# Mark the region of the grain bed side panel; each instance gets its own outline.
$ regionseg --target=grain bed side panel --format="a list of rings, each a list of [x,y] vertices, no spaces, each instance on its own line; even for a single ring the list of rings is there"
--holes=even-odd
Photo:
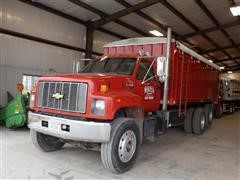
[[[213,101],[217,99],[218,94],[219,72],[215,69],[204,63],[200,61],[195,58],[192,58],[189,54],[183,53],[179,50],[174,48],[174,51],[172,51],[170,70],[170,81],[169,100],[169,104],[172,105],[182,103],[186,101],[189,102],[202,102]]]

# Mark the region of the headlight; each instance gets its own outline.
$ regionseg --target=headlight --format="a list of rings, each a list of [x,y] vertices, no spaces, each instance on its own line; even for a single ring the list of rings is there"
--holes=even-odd
[[[93,114],[98,115],[104,115],[105,113],[105,101],[103,100],[94,99],[92,102],[91,111]]]
[[[34,106],[35,96],[35,94],[31,94],[30,96],[29,105],[30,108]]]

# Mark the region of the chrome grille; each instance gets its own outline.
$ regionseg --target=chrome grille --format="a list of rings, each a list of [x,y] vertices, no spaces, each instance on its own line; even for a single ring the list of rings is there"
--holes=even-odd
[[[84,113],[86,112],[86,108],[87,94],[88,84],[84,83],[79,83],[59,82],[39,82],[38,85],[38,89],[37,94],[38,92],[37,101],[37,106],[43,108],[53,109],[66,111]],[[52,96],[56,94],[63,95],[63,97],[58,99]]]

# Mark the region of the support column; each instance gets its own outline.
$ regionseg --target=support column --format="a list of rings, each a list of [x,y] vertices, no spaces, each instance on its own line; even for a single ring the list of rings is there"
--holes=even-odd
[[[166,58],[166,62],[165,66],[166,74],[166,78],[164,84],[164,88],[163,103],[162,110],[166,111],[167,110],[168,100],[168,96],[169,84],[169,80],[170,64],[170,58],[171,54],[170,56],[171,46],[171,29],[172,28],[168,27],[167,32],[167,41]]]
[[[85,27],[87,27],[86,36],[86,49],[85,47],[86,51],[85,58],[92,58],[93,50],[93,37],[94,29],[90,23]]]

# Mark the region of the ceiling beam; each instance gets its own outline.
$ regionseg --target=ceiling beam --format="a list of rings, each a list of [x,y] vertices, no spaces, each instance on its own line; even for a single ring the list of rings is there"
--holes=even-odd
[[[229,66],[229,67],[224,69],[223,72],[232,71],[239,71],[240,70],[240,66],[236,65],[237,66]]]
[[[236,21],[224,24],[222,24],[218,26],[213,27],[202,30],[197,31],[187,34],[183,35],[184,38],[188,38],[198,35],[204,34],[215,31],[223,29],[225,29],[239,25],[240,25],[240,21],[238,20]]]
[[[87,22],[83,21],[84,20],[79,19],[67,14],[63,13],[62,12],[44,5],[40,3],[31,1],[32,0],[18,0],[20,1],[30,5],[46,11],[64,18],[78,23],[86,26]],[[83,3],[81,1],[81,7],[85,8],[90,11],[94,13],[99,15],[101,17],[107,16],[107,14],[93,7],[88,5],[89,4]],[[124,39],[128,38],[117,33],[113,32],[101,27],[102,28],[98,28],[98,30],[104,33],[117,37],[121,39]],[[157,25],[166,29],[168,27],[166,27],[160,23],[144,13],[140,11],[136,11],[137,15],[140,12],[142,15],[145,14],[145,19],[155,23],[155,25]],[[191,46],[193,46],[193,44],[186,39],[181,37],[178,33],[174,32],[173,31],[173,35],[174,35],[176,39],[183,41],[184,41],[190,45]],[[217,61],[217,59],[206,52],[202,49],[198,47],[193,48],[201,54],[205,54],[209,55],[210,58]],[[127,24],[118,20],[118,24],[123,26],[127,25]],[[149,35],[144,32],[144,36],[149,36]],[[92,53],[97,54],[99,54],[100,53],[94,52]],[[124,0],[117,0],[119,2]],[[222,63],[223,65],[227,66],[226,64]],[[133,31],[134,31],[134,29],[130,29]],[[128,6],[131,6],[129,3]],[[126,6],[126,5],[127,4],[123,5]],[[141,33],[140,31],[139,34]]]
[[[226,49],[235,48],[235,45],[228,45],[229,46],[225,46],[218,48],[211,49],[203,51],[203,53],[208,53],[212,52]],[[239,43],[237,44],[236,45],[236,46],[240,47],[240,43]]]
[[[83,8],[88,10],[89,11],[94,13],[98,15],[103,18],[103,17],[107,16],[105,15],[107,14],[98,9],[94,7],[89,5],[90,4],[85,3],[80,0],[67,0],[70,2]]]
[[[137,14],[141,17],[153,24],[157,26],[163,30],[166,31],[167,29],[167,27],[154,19],[145,13],[140,10],[139,10],[135,12]],[[129,8],[133,6],[127,2],[123,0],[114,0],[123,6],[126,6],[124,7]],[[176,34],[175,31],[174,33]]]
[[[182,14],[175,8],[169,3],[165,0],[162,0],[161,3],[169,10],[175,15],[178,17],[187,24],[193,29],[197,31],[198,30],[199,30],[197,26],[196,26]]]
[[[109,16],[110,15],[106,13],[92,6],[91,6],[88,4],[79,0],[67,0],[70,2],[74,4],[79,6],[80,7],[87,9],[89,11],[98,15],[102,18]],[[115,22],[120,25],[125,27],[126,28],[130,29],[130,30],[139,34],[143,36],[149,36],[149,34],[135,27],[120,20],[116,20]]]
[[[125,36],[124,36],[114,32],[108,30],[104,28],[98,28],[97,30],[110,35],[113,36],[114,36],[120,39],[125,39],[130,38]]]
[[[93,37],[94,33],[94,28],[93,30],[92,26],[87,26],[86,35],[86,46],[85,50],[86,48],[85,58],[92,58],[93,50],[93,41],[94,35]]]
[[[142,9],[153,5],[160,2],[158,1],[160,0],[146,0],[144,1],[139,3],[125,9],[119,11],[107,16],[101,18],[101,19],[91,22],[93,23],[93,27],[96,28],[100,27],[110,22],[120,19],[120,18],[128,15]]]
[[[234,59],[235,60],[240,60],[240,56],[235,56],[237,57],[227,58],[220,60],[219,60],[215,63],[217,63],[220,62],[218,63],[229,61]]]
[[[135,13],[147,21],[155,25],[161,29],[165,32],[167,31],[167,28],[168,26],[162,24],[151,17],[145,13],[140,10],[136,11]],[[126,6],[124,7],[128,8],[133,6],[127,2],[123,0],[114,0],[123,6]],[[182,38],[181,37],[177,32],[173,31],[172,32],[173,34],[176,39],[181,40],[186,40]],[[187,42],[188,44],[192,44],[188,41]]]
[[[153,18],[140,10],[136,11],[135,13],[147,21],[153,24],[161,29],[165,32],[167,31],[168,26],[165,25],[160,23],[160,22],[157,21]],[[184,41],[188,43],[189,44],[193,45],[192,43],[181,37],[182,36],[177,33],[178,32],[172,31],[172,33],[175,38],[175,39]],[[127,8],[131,7],[133,6],[124,0],[114,0],[116,1]]]
[[[220,24],[217,20],[213,15],[203,3],[201,0],[195,0],[195,1],[201,9],[208,17],[216,26],[219,26]],[[231,43],[240,53],[240,50],[233,40],[231,38],[227,32],[225,30],[221,29],[221,31],[224,35]],[[236,64],[240,65],[238,62],[233,59],[233,60]]]
[[[22,33],[10,30],[2,28],[0,28],[0,33],[16,37],[29,40],[34,41],[39,43],[43,43],[45,44],[54,46],[63,48],[72,50],[81,52],[85,52],[85,49],[83,48],[78,47],[70,45],[69,45],[62,43],[50,40],[49,40],[42,38],[30,35],[29,35]]]
[[[167,26],[164,25],[154,19],[145,13],[140,10],[135,12],[137,14],[141,17],[153,24],[157,26],[165,31],[167,30]],[[176,32],[174,31],[172,31],[173,35],[175,38],[176,39],[187,43],[191,45],[189,46],[195,46],[192,43],[185,38],[184,38]],[[130,4],[124,0],[115,0],[119,3],[127,8],[131,7],[131,4]],[[199,47],[195,47],[195,50],[199,52],[197,53],[203,54],[204,51],[200,48]],[[217,59],[209,54],[207,55],[211,57],[211,59],[218,61],[217,60]],[[227,65],[225,64],[221,63],[225,66]]]
[[[200,29],[195,25],[181,13],[169,3],[165,0],[162,0],[161,3],[174,14],[178,17],[184,22],[188,25],[193,29],[196,31],[200,31]],[[220,48],[218,44],[217,44],[209,37],[205,34],[202,34],[203,37],[214,45],[215,47]],[[229,58],[231,57],[228,53],[223,50],[221,51],[229,57]]]
[[[180,36],[180,35],[173,31],[173,34],[175,34],[176,38],[177,39],[185,41],[187,38],[202,34],[203,34],[223,29],[233,27],[239,25],[240,25],[240,21],[234,21],[234,22],[223,24],[222,24],[218,26],[213,27],[191,33],[183,35]],[[162,24],[151,17],[145,13],[141,11],[134,12],[146,20],[157,26],[163,30],[165,31],[167,30],[167,26]],[[116,0],[117,2],[126,7],[126,8],[131,7],[131,4],[123,0]]]

